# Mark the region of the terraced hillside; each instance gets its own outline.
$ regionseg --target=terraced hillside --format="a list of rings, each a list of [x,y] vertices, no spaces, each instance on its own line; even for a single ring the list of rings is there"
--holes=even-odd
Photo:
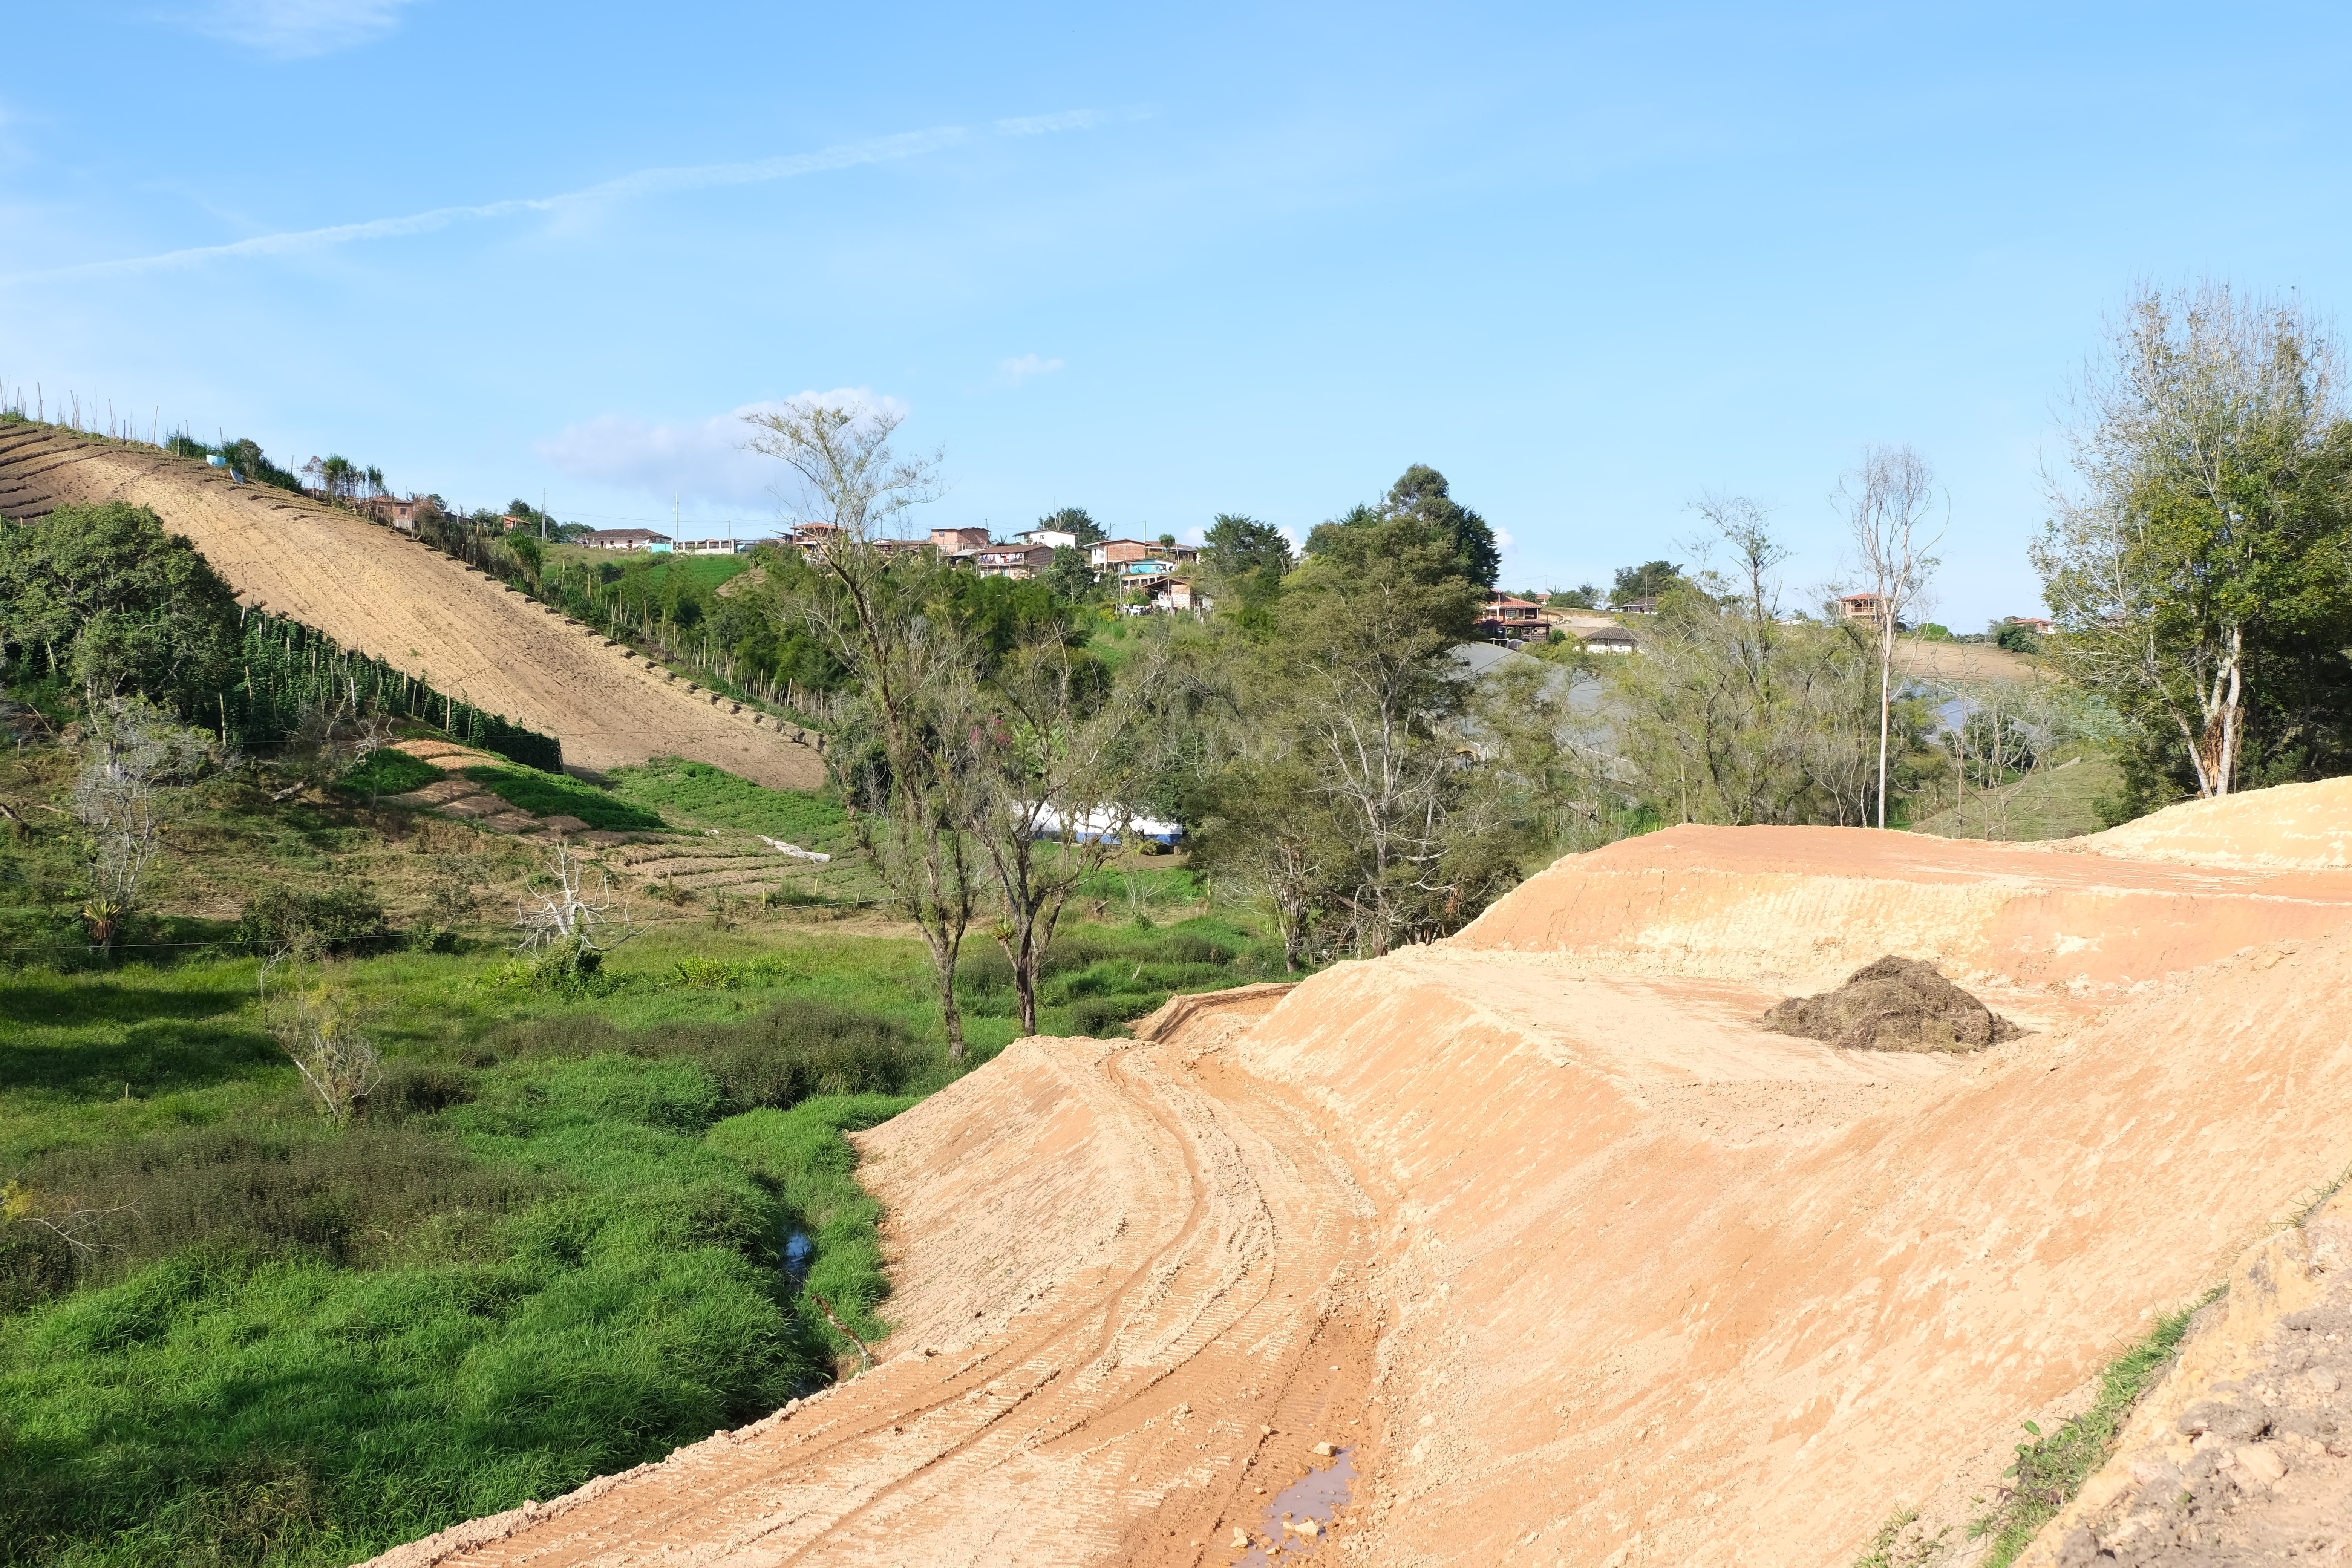
[[[568,763],[595,771],[672,754],[709,763],[772,787],[813,788],[823,780],[814,738],[681,681],[574,621],[394,531],[286,490],[236,483],[202,463],[145,447],[93,440],[39,425],[0,426],[0,516],[25,521],[67,503],[121,500],[153,508],[170,531],[186,535],[248,604],[291,616],[511,721],[560,737]]]

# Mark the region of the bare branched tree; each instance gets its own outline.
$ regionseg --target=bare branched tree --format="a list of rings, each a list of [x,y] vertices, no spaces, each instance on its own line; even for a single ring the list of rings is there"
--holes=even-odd
[[[1862,589],[1873,595],[1880,679],[1880,702],[1875,826],[1885,826],[1888,739],[1894,698],[1891,669],[1895,641],[1902,617],[1922,593],[1938,562],[1931,552],[1942,537],[1937,510],[1949,511],[1928,463],[1908,446],[1874,445],[1866,450],[1862,465],[1843,477],[1832,500],[1849,524],[1857,555]]]
[[[637,934],[625,897],[614,889],[604,865],[576,853],[565,841],[553,847],[541,871],[526,881],[525,897],[518,901],[515,925],[522,933],[519,947],[574,975],[594,972],[604,954]]]
[[[990,681],[964,686],[952,731],[967,750],[969,831],[1004,901],[1005,916],[991,930],[1012,966],[1022,1029],[1035,1033],[1038,975],[1067,901],[1132,836],[1132,803],[1152,758],[1138,742],[1165,644],[1151,641],[1114,686],[1099,666],[1076,660],[1061,637],[1046,635],[1030,638],[1002,660]]]
[[[102,1251],[127,1251],[117,1245],[92,1241],[87,1233],[116,1215],[138,1213],[136,1205],[123,1205],[98,1210],[79,1209],[41,1213],[42,1196],[37,1188],[14,1180],[0,1185],[0,1226],[23,1225],[44,1230],[62,1240],[78,1259],[88,1260]]]
[[[165,827],[180,803],[184,786],[223,756],[215,736],[181,725],[144,699],[117,697],[92,707],[84,766],[74,786],[72,812],[89,834],[86,843],[89,896],[82,913],[94,942],[109,955],[125,921],[136,910],[146,879],[163,851]]]
[[[360,694],[355,680],[347,680],[341,690],[315,695],[303,705],[288,737],[287,752],[305,782],[324,784],[341,777],[375,752],[391,745],[396,738],[394,721]]]
[[[901,459],[890,446],[901,417],[892,410],[803,397],[778,411],[745,416],[757,430],[747,447],[787,463],[797,481],[786,503],[816,578],[792,609],[847,672],[852,695],[825,757],[843,796],[856,807],[859,840],[900,909],[923,932],[935,969],[950,1059],[961,1060],[965,1040],[953,984],[961,947],[982,884],[966,828],[975,814],[967,749],[954,740],[955,710],[977,668],[976,650],[930,593],[929,574],[944,569],[928,552],[890,550],[884,533],[904,512],[940,495],[938,455]]]
[[[271,1034],[296,1066],[320,1103],[321,1113],[338,1126],[346,1124],[383,1077],[381,1056],[364,1032],[362,1016],[347,989],[332,980],[323,968],[306,977],[302,958],[283,951],[262,964],[258,983],[266,1022]]]

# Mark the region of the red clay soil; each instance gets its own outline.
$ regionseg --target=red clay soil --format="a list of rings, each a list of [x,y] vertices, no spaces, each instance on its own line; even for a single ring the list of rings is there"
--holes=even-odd
[[[245,602],[301,621],[448,694],[562,741],[566,764],[595,770],[674,754],[709,763],[773,787],[815,787],[823,772],[810,736],[800,744],[769,721],[674,679],[582,626],[391,529],[282,489],[235,483],[200,461],[142,447],[86,441],[31,426],[0,428],[0,515],[36,519],[65,502],[121,500],[152,507],[170,531],[187,536]]]
[[[1348,1563],[1848,1564],[1898,1508],[1958,1525],[2006,1462],[2021,1422],[2079,1409],[2098,1370],[2157,1313],[2193,1300],[2352,1160],[2351,872],[2304,868],[2251,805],[2231,824],[2233,852],[2286,862],[2260,872],[1835,829],[1675,829],[1559,862],[1452,942],[1333,968],[1276,998],[1261,1017],[1162,1018],[1148,1041],[1032,1040],[861,1140],[866,1181],[887,1202],[897,1330],[877,1369],[760,1424],[554,1503],[464,1526],[387,1555],[385,1563],[1237,1563],[1268,1539],[1267,1502],[1330,1446],[1347,1449],[1359,1479],[1314,1555]],[[1855,1054],[1756,1028],[1765,1008],[1888,952],[1930,960],[2031,1034],[1969,1056]]]

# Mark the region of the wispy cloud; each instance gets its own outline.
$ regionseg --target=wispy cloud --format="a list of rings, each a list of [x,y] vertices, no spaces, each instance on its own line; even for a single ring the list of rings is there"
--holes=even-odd
[[[173,15],[173,19],[195,30],[283,58],[311,58],[367,43],[396,28],[401,9],[415,0],[213,0],[210,4]]]
[[[1047,115],[1001,119],[993,123],[997,131],[1007,135],[1031,135],[1091,128],[1103,122],[1102,116],[1093,110],[1076,110]]]
[[[754,402],[699,421],[657,423],[627,415],[606,415],[571,426],[534,447],[539,455],[559,469],[576,478],[654,496],[764,509],[773,505],[772,488],[787,478],[782,464],[744,449],[752,431],[745,422],[747,416],[781,411],[790,403],[813,399],[835,407],[883,410],[903,416],[908,409],[901,400],[864,388],[838,388],[825,392],[803,392],[792,400]]]
[[[1029,378],[1052,374],[1066,368],[1066,362],[1058,358],[1045,360],[1033,353],[1014,358],[1007,358],[999,363],[996,379],[1000,384],[1016,387]]]
[[[963,141],[968,133],[957,127],[944,127],[848,143],[817,152],[748,162],[644,170],[572,193],[436,209],[413,215],[254,237],[235,242],[16,275],[5,281],[19,282],[64,278],[114,276],[186,268],[223,259],[291,254],[351,243],[431,232],[461,222],[574,209],[671,193],[762,183],[916,156]]]

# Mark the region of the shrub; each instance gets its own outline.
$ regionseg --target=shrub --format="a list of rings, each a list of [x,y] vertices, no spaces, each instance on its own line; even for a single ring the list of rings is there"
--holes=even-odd
[[[493,1037],[494,1048],[503,1057],[625,1055],[653,1059],[680,1059],[698,1065],[717,1081],[728,1114],[761,1108],[786,1109],[812,1096],[899,1092],[913,1079],[923,1060],[903,1026],[881,1016],[799,1002],[741,1020],[667,1024],[639,1031],[624,1031],[597,1016],[574,1016],[536,1020],[507,1026]]]
[[[241,947],[261,954],[305,947],[338,952],[388,932],[383,907],[362,888],[347,886],[310,894],[278,885],[254,897],[245,907],[232,939]]]
[[[107,1213],[107,1218],[81,1233],[91,1247],[77,1253],[68,1271],[72,1281],[88,1285],[120,1279],[161,1258],[194,1249],[214,1257],[303,1255],[333,1264],[366,1266],[396,1253],[406,1233],[434,1215],[458,1209],[500,1214],[543,1190],[546,1184],[520,1173],[478,1164],[446,1138],[391,1128],[355,1128],[338,1136],[291,1123],[194,1130],[100,1149],[61,1151],[31,1163],[22,1185],[38,1196],[38,1213]],[[41,1269],[38,1292],[19,1279],[18,1293],[54,1293],[68,1282],[54,1262],[26,1258]]]
[[[1125,1033],[1125,1023],[1151,1012],[1160,1003],[1158,996],[1122,993],[1107,995],[1083,997],[1072,1003],[1067,1010],[1074,1029],[1079,1035],[1100,1038],[1116,1037]]]
[[[2029,655],[2039,654],[2042,650],[2042,639],[2031,627],[2016,624],[2003,624],[1995,629],[1993,639],[1997,647],[2014,653]]]

